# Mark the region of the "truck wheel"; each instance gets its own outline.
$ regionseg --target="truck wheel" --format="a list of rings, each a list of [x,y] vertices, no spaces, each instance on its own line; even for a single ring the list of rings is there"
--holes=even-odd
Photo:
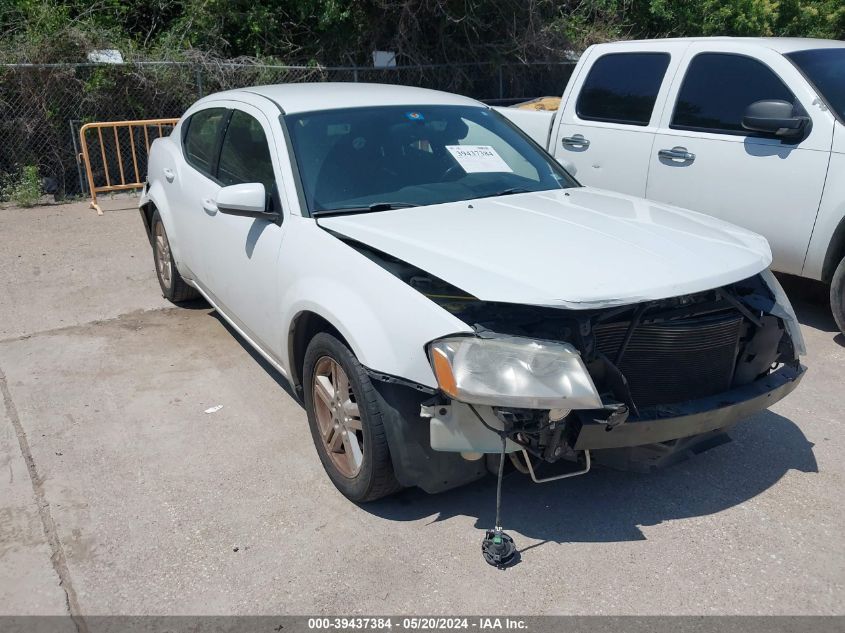
[[[830,294],[831,309],[835,320],[841,332],[845,335],[845,257],[839,264],[834,274],[831,285]]]
[[[306,411],[313,440],[323,466],[332,481],[341,493],[354,502],[371,501],[397,492],[401,488],[395,478],[383,423],[383,416],[378,396],[367,373],[349,349],[335,337],[325,333],[319,333],[311,341],[306,351],[303,367],[304,398]]]
[[[171,251],[168,238],[158,210],[153,213],[151,226],[153,253],[157,277],[164,297],[175,304],[195,299],[200,296],[198,291],[186,283],[179,273]]]

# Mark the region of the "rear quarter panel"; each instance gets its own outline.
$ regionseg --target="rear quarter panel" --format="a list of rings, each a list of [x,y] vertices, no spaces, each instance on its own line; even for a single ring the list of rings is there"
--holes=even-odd
[[[152,203],[159,212],[169,239],[171,250],[181,273],[190,279],[192,275],[185,247],[185,240],[180,238],[188,229],[183,218],[173,211],[178,208],[176,184],[167,182],[163,175],[165,167],[177,172],[182,153],[174,138],[179,139],[177,127],[172,136],[158,138],[151,144],[147,172],[148,189],[139,202],[139,207]]]

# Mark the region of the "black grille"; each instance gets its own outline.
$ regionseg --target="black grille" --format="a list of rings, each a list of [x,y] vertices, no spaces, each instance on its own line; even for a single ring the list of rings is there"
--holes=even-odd
[[[618,366],[626,378],[635,403],[638,407],[674,403],[713,395],[729,389],[732,381],[743,319],[739,314],[730,313],[637,326]],[[630,323],[625,322],[595,326],[597,348],[614,363]]]

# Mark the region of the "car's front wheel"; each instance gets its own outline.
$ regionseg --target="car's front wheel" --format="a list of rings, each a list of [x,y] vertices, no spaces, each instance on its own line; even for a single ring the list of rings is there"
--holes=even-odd
[[[153,213],[151,224],[151,232],[153,253],[157,277],[164,297],[175,304],[196,299],[200,296],[196,289],[188,285],[180,275],[173,257],[166,231],[158,210]]]
[[[830,298],[832,312],[840,331],[845,335],[845,257],[839,264],[834,274],[831,285]]]
[[[359,502],[371,501],[393,493],[400,489],[394,474],[383,421],[382,405],[368,374],[349,349],[337,338],[327,333],[319,333],[310,342],[305,355],[303,370],[304,400],[313,441],[325,470],[338,490],[352,501]]]

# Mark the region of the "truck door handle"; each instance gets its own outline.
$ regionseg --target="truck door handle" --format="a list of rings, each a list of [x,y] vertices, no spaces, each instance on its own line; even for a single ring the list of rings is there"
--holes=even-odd
[[[696,157],[693,153],[689,152],[685,147],[677,146],[670,149],[660,149],[657,155],[661,158],[676,161],[681,161],[690,163],[694,161]]]
[[[218,208],[216,203],[212,199],[208,198],[203,198],[201,202],[203,208],[206,213],[210,215],[214,215],[218,212]]]
[[[175,177],[175,173],[169,168],[163,168],[163,173],[165,177],[168,182],[173,182],[173,181]]]
[[[586,139],[582,134],[576,134],[572,136],[563,137],[561,141],[563,147],[578,147],[586,149],[590,146],[590,141]]]

